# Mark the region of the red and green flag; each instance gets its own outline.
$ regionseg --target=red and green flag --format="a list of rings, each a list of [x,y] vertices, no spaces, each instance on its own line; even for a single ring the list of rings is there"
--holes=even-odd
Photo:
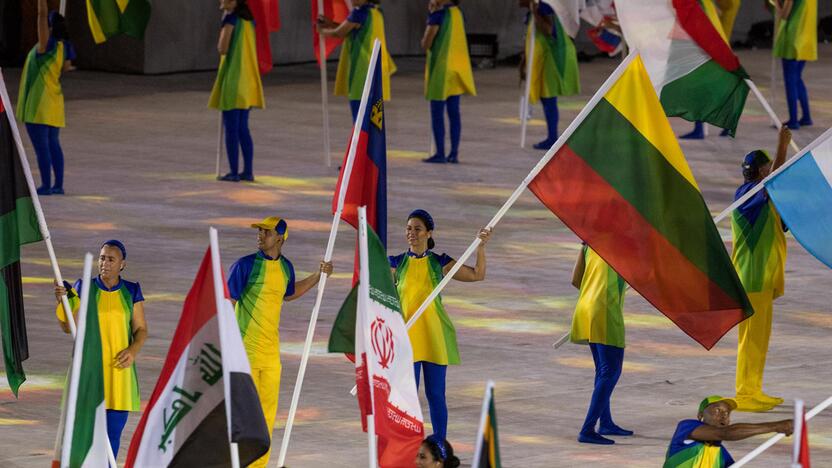
[[[151,3],[147,0],[86,0],[88,21],[95,43],[100,44],[112,37],[122,33],[135,38],[142,39],[151,14]]]
[[[749,77],[733,52],[724,33],[712,0],[640,0],[616,3],[617,14],[627,44],[640,54],[666,115],[680,117],[690,121],[704,121],[725,129],[734,134],[749,91],[745,80]]]
[[[22,364],[28,357],[28,345],[25,321],[20,256],[21,245],[42,240],[35,210],[19,155],[11,125],[12,114],[10,109],[6,109],[0,100],[0,328],[6,377],[13,393],[17,396],[19,387],[26,379]],[[6,92],[2,90],[4,97]]]
[[[733,326],[754,313],[695,180],[669,124],[640,56],[634,54],[620,66],[581,114],[576,128],[528,186],[530,190],[637,291],[692,338],[709,350]]]

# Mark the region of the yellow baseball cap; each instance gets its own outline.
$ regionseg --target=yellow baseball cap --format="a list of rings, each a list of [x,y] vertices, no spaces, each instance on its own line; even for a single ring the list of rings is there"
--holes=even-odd
[[[288,237],[288,226],[285,220],[279,217],[274,216],[265,218],[260,222],[258,223],[251,224],[251,227],[259,229],[260,228],[267,230],[275,230],[278,235],[282,235],[282,236],[285,241]]]
[[[737,408],[737,404],[734,399],[726,398],[717,395],[713,395],[707,397],[701,401],[698,412],[701,413],[710,405],[721,401],[727,403],[731,408],[733,410]]]

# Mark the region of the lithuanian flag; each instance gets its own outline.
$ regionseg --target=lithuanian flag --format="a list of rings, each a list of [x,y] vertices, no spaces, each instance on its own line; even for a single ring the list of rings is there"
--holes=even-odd
[[[20,261],[20,245],[42,240],[35,211],[10,123],[14,117],[5,110],[2,100],[0,102],[0,331],[6,375],[11,389],[16,396],[20,386],[26,379],[22,363],[28,356],[28,346],[25,322]],[[3,96],[7,96],[5,89],[2,89]],[[4,85],[0,77],[0,87]]]
[[[472,463],[472,468],[501,468],[501,464],[498,435],[496,410],[494,398],[494,381],[488,381],[483,403],[479,430],[476,445],[474,459]]]
[[[747,297],[651,83],[640,56],[632,54],[613,74],[567,130],[564,144],[549,151],[557,151],[529,184],[529,189],[637,291],[697,342],[709,349],[732,327],[753,313]]]
[[[91,31],[96,44],[102,43],[114,36],[122,33],[142,40],[151,12],[151,6],[149,0],[86,0],[88,19]]]

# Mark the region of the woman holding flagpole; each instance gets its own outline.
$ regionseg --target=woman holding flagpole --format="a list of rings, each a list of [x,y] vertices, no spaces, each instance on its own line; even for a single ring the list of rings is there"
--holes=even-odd
[[[225,142],[230,171],[218,180],[237,182],[241,180],[253,182],[253,142],[248,125],[250,109],[265,107],[263,90],[258,66],[253,16],[247,4],[247,0],[220,0],[220,8],[224,11],[217,48],[220,55],[220,63],[209,101],[209,107],[220,110],[225,131]],[[241,148],[243,155],[243,171],[239,171],[239,152]]]
[[[383,96],[385,101],[390,100],[390,77],[397,69],[387,49],[383,15],[378,5],[380,0],[352,0],[353,8],[345,21],[339,24],[322,15],[318,17],[318,30],[322,35],[345,38],[341,48],[335,86],[335,95],[348,96],[353,122],[356,118],[373,47],[374,40],[378,39],[381,43]]]
[[[547,150],[557,141],[559,114],[557,100],[558,96],[570,96],[578,94],[580,90],[577,56],[573,41],[568,35],[551,6],[545,2],[536,2],[532,0],[519,0],[519,6],[529,9],[526,19],[527,28],[524,60],[532,60],[531,77],[522,77],[531,80],[527,98],[530,103],[541,102],[546,120],[547,128],[547,138],[532,146],[536,149]],[[533,57],[529,58],[532,40],[534,40]],[[525,74],[526,68],[525,64],[521,63],[521,75]]]
[[[817,61],[817,0],[774,0],[775,20],[778,25],[773,51],[774,56],[782,59],[782,64],[789,118],[785,125],[792,129],[798,129],[802,126],[811,126],[813,122],[811,118],[808,94],[802,75],[806,61]],[[799,101],[802,116],[799,120],[797,109]]]
[[[448,415],[445,394],[445,386],[447,366],[460,364],[455,329],[442,304],[441,297],[437,297],[408,331],[413,350],[417,388],[423,371],[425,383],[425,394],[429,404],[432,427],[435,435],[441,441],[446,440]],[[406,252],[388,258],[395,278],[405,321],[409,319],[447,273],[453,268],[455,261],[446,254],[434,254],[435,241],[432,236],[435,226],[433,219],[426,210],[417,209],[408,216],[405,233],[409,247]],[[483,281],[486,272],[485,246],[491,234],[491,229],[481,229],[478,235],[481,241],[477,250],[477,258],[475,267],[464,266],[454,275],[454,279],[464,282]]]
[[[428,7],[430,13],[421,43],[422,48],[427,54],[425,74],[425,95],[430,103],[433,136],[437,153],[422,161],[430,163],[458,163],[458,151],[461,133],[460,96],[464,94],[476,95],[465,30],[463,16],[458,6],[459,0],[430,0]],[[451,147],[446,158],[445,149],[445,133],[444,114],[447,108]]]
[[[68,39],[66,24],[64,17],[56,11],[48,12],[47,0],[38,0],[37,26],[38,42],[28,54],[23,67],[16,114],[18,119],[24,122],[36,154],[42,185],[36,189],[38,195],[64,194],[63,184],[64,158],[59,139],[60,128],[65,127],[64,99],[60,82],[63,72],[73,70],[71,61],[75,59],[75,51]],[[50,183],[53,170],[55,177],[54,184]]]

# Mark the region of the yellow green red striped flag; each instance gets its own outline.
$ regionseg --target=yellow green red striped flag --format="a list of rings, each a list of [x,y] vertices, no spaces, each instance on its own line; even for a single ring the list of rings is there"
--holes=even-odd
[[[99,44],[116,35],[122,33],[142,40],[151,12],[151,6],[149,0],[86,0],[88,19],[91,31],[95,42]]]
[[[496,408],[494,398],[494,381],[488,381],[484,398],[480,424],[474,458],[472,465],[473,468],[501,468],[501,463],[498,436]]]

